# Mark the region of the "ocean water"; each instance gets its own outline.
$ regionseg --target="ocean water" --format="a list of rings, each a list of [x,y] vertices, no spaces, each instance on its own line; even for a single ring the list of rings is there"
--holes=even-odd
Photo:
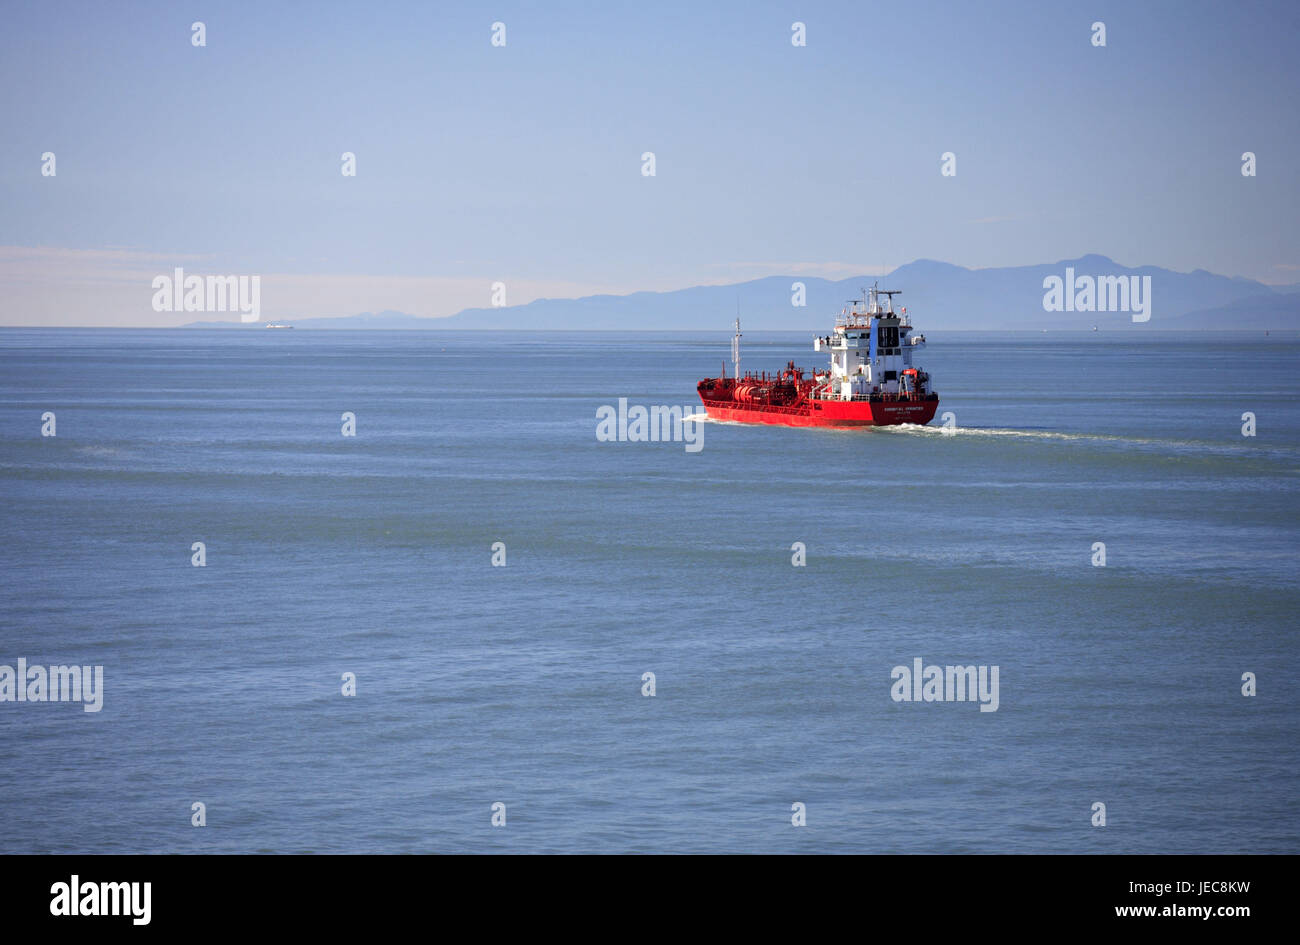
[[[0,703],[0,852],[1300,852],[1300,707],[1294,672],[1300,592],[1300,337],[1130,334],[935,334],[921,358],[957,427],[830,432],[704,422],[702,445],[597,441],[596,410],[603,404],[694,405],[694,384],[729,356],[728,334],[119,331],[0,330],[0,663],[103,665],[105,701],[97,714],[70,703]],[[892,668],[924,663],[998,666],[1000,703],[894,701]],[[747,336],[744,367],[821,366],[805,335]],[[40,436],[43,412],[56,413],[57,437]],[[342,412],[356,414],[356,437],[341,436]],[[193,542],[206,543],[206,567],[191,566]],[[191,827],[193,803],[205,803],[207,827]],[[1093,803],[1106,804],[1106,827],[1091,826]],[[493,542],[505,543],[506,566],[491,566]],[[806,805],[806,827],[791,826],[794,803]],[[356,696],[342,696],[342,674],[355,673]],[[1257,436],[1241,435],[1246,411],[1256,415]],[[1242,696],[1246,672],[1256,674],[1258,695]],[[793,543],[805,544],[806,566],[792,566]],[[641,695],[645,672],[655,673],[656,696]],[[1105,543],[1106,567],[1093,566],[1094,542]],[[496,802],[506,805],[506,826],[491,825]]]

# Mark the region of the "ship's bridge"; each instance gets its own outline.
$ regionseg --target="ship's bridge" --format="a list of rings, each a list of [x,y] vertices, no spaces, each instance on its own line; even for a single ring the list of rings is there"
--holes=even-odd
[[[831,354],[827,393],[835,399],[849,399],[880,394],[899,394],[904,382],[903,374],[912,368],[912,351],[924,340],[921,336],[908,340],[912,328],[905,313],[894,313],[891,299],[898,291],[884,291],[874,288],[864,292],[864,299],[850,301],[837,317],[833,334],[815,339],[814,350],[827,350]],[[888,299],[883,306],[878,299],[881,294]]]

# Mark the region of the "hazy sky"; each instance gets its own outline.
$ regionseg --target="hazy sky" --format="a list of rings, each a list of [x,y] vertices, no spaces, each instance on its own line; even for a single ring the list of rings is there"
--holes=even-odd
[[[210,317],[153,312],[151,278],[183,265],[190,272],[261,275],[264,319],[391,309],[436,316],[489,302],[490,283],[504,281],[511,305],[537,297],[674,288],[775,274],[850,275],[885,271],[920,257],[979,267],[1041,263],[1096,251],[1126,264],[1202,269],[1274,283],[1300,283],[1300,54],[1300,4],[1167,2],[749,3],[248,3],[203,1],[195,3],[4,3],[0,53],[0,323],[163,325]],[[1258,177],[1241,176],[1242,152],[1256,152]],[[340,174],[342,152],[356,153],[357,177]],[[206,23],[206,48],[191,45],[193,21]],[[941,176],[940,156],[955,152],[957,176]],[[793,22],[806,23],[807,47],[791,45]],[[42,153],[55,152],[57,176],[41,176]],[[641,175],[643,151],[656,153],[656,177]],[[1107,46],[1092,46],[1092,22],[1105,22]],[[493,22],[506,23],[506,46],[491,45]]]

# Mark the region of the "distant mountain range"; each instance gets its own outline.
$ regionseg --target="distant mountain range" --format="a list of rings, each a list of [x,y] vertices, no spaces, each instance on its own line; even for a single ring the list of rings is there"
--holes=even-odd
[[[622,296],[603,295],[572,299],[542,299],[518,306],[468,309],[447,318],[426,318],[390,310],[344,317],[296,319],[297,328],[364,329],[673,330],[728,329],[739,308],[744,330],[825,330],[848,299],[861,298],[863,290],[878,281],[881,289],[902,290],[894,306],[906,306],[920,330],[1002,330],[1079,329],[1204,330],[1230,323],[1247,329],[1300,329],[1300,285],[1270,286],[1253,280],[1217,275],[1203,270],[1181,273],[1156,267],[1127,268],[1099,254],[1076,259],[1025,267],[973,269],[923,259],[900,267],[885,277],[864,276],[834,281],[804,276],[775,276],[729,285],[701,286],[666,292],[639,292]],[[1135,324],[1129,311],[1072,312],[1044,310],[1044,280],[1050,276],[1064,278],[1068,267],[1077,277],[1150,277],[1150,321]],[[183,327],[261,328],[236,322],[197,322]],[[805,303],[801,308],[791,304],[794,283],[802,283]]]

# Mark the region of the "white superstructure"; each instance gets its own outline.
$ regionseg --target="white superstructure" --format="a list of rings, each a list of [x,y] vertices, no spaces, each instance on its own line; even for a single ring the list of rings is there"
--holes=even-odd
[[[891,300],[900,291],[883,291],[874,286],[864,292],[864,299],[849,301],[837,318],[833,335],[814,338],[814,351],[830,351],[830,373],[826,383],[820,386],[814,395],[820,399],[849,400],[874,394],[914,393],[926,378],[913,368],[912,352],[925,344],[924,335],[911,335],[912,328],[904,309],[896,314]],[[887,300],[883,308],[878,299],[883,295]]]

